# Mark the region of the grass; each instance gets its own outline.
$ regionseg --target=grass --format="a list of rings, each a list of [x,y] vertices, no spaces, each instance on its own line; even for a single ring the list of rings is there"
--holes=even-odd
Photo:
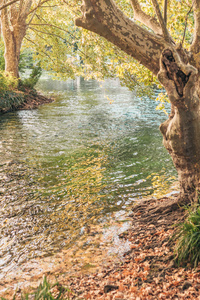
[[[190,263],[192,266],[196,267],[197,265],[200,261],[200,206],[194,206],[188,209],[188,216],[184,223],[180,224],[180,226],[177,234],[176,235],[177,242],[175,250],[177,265]]]
[[[1,93],[0,94],[0,112],[2,113],[10,111],[17,109],[20,105],[24,103],[25,99],[24,95],[22,93],[18,93],[14,91],[5,91]]]
[[[69,288],[63,287],[60,283],[56,282],[55,284],[51,284],[47,279],[46,276],[45,276],[42,283],[39,285],[35,292],[22,295],[21,296],[21,300],[30,300],[28,299],[35,300],[68,300],[73,299],[70,297],[75,295],[74,294]],[[16,299],[16,295],[14,295],[12,300],[14,300]],[[3,300],[8,300],[2,297],[0,299]],[[79,299],[77,298],[76,298],[77,300]]]

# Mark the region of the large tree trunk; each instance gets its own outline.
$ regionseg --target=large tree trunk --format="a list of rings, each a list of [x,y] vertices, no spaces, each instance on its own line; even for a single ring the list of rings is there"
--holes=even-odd
[[[167,49],[163,51],[161,58],[161,69],[158,75],[159,79],[167,91],[172,106],[172,110],[168,120],[161,124],[160,129],[163,135],[163,141],[164,145],[170,154],[178,173],[180,188],[180,202],[187,203],[198,200],[198,196],[200,189],[200,108],[199,93],[200,89],[199,85],[200,81],[199,75],[197,69],[190,65],[183,62],[176,50]]]
[[[23,28],[22,28],[19,33],[19,35],[12,31],[8,32],[5,35],[3,30],[3,34],[5,49],[4,57],[5,59],[5,71],[13,75],[14,77],[19,78],[19,65],[20,51],[23,38],[25,35]]]
[[[4,56],[5,60],[5,71],[11,74],[15,77],[19,79],[19,65],[20,51],[23,39],[25,36],[27,28],[26,20],[33,0],[28,0],[24,1],[20,0],[18,4],[15,3],[1,10],[1,19],[2,35],[4,40],[5,50]]]

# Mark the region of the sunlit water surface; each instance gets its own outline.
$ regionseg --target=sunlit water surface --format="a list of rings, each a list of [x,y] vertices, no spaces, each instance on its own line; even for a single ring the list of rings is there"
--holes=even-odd
[[[53,93],[56,99],[53,103],[42,106],[35,110],[19,111],[0,116],[0,175],[1,183],[0,194],[1,198],[0,207],[0,263],[1,275],[10,268],[34,257],[51,255],[74,244],[82,236],[87,232],[90,225],[109,222],[115,211],[118,217],[126,212],[137,200],[154,192],[152,185],[152,176],[158,176],[165,179],[175,174],[170,157],[162,145],[162,139],[158,125],[166,119],[165,113],[155,110],[157,103],[145,97],[141,100],[126,88],[121,86],[117,80],[109,80],[103,83],[92,81],[85,81],[79,78],[73,81],[60,82],[49,79],[40,80],[39,89],[48,94]]]

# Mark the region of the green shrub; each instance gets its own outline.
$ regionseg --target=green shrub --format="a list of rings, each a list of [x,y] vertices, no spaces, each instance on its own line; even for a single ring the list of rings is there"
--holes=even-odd
[[[20,93],[13,91],[7,91],[0,93],[0,113],[3,113],[17,109],[20,105],[24,103],[25,99],[25,96],[21,93]]]
[[[11,76],[12,75],[7,74],[3,71],[0,71],[0,93],[2,93],[9,90],[13,90],[17,88],[18,82],[18,80]]]
[[[16,89],[18,85],[18,80],[14,78],[10,75],[2,71],[0,71],[0,111],[1,113],[13,110],[15,109],[22,104],[25,100],[24,95],[21,93],[16,91]]]
[[[35,66],[33,66],[31,67],[32,71],[28,78],[26,78],[20,81],[20,89],[26,88],[33,89],[36,84],[38,81],[42,73],[42,68],[41,68],[39,63]]]
[[[200,206],[196,207],[193,207],[189,209],[189,213],[187,218],[184,223],[180,224],[180,227],[177,234],[176,233],[177,242],[175,250],[176,256],[177,261],[179,265],[181,264],[185,264],[189,263],[193,266],[197,266],[197,265],[200,260]]]

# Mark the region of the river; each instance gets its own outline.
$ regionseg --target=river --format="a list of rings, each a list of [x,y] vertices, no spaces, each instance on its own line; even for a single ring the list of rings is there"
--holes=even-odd
[[[155,109],[157,103],[144,96],[141,101],[135,94],[119,84],[118,80],[108,80],[100,83],[92,80],[84,81],[81,77],[75,80],[55,81],[49,78],[42,78],[37,86],[43,93],[55,96],[55,101],[33,110],[13,112],[0,116],[0,176],[1,180],[0,193],[1,198],[0,207],[0,262],[1,276],[13,268],[30,259],[37,257],[48,257],[58,252],[62,249],[68,249],[89,231],[90,226],[109,223],[114,214],[118,218],[129,211],[131,206],[140,199],[155,193],[156,188],[169,188],[167,178],[176,174],[170,157],[162,145],[162,137],[159,131],[159,124],[167,118],[164,113]]]

